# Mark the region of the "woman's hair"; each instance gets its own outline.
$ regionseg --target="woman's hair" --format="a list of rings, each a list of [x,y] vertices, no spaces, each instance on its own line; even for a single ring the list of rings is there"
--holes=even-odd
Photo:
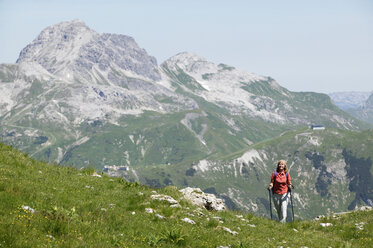
[[[279,172],[279,166],[280,164],[284,164],[284,171],[286,174],[287,170],[287,165],[285,160],[280,160],[277,162],[277,166],[276,171]]]

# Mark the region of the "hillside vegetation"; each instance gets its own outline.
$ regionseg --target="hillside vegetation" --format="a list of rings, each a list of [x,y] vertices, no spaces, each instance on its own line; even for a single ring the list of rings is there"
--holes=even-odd
[[[230,209],[238,209],[269,217],[269,207],[268,196],[266,188],[278,160],[283,159],[287,161],[289,171],[296,189],[294,193],[294,204],[297,208],[296,217],[302,219],[313,219],[319,215],[333,212],[345,212],[366,205],[372,206],[373,196],[373,164],[372,160],[373,142],[373,132],[369,130],[360,132],[328,128],[324,130],[313,130],[309,128],[305,128],[296,130],[285,132],[278,137],[254,144],[249,147],[228,156],[213,157],[183,165],[159,165],[130,168],[129,172],[122,175],[129,180],[138,180],[142,183],[156,187],[166,186],[170,184],[180,187],[200,187],[204,192],[213,193],[224,199]],[[137,172],[132,175],[131,170]]]
[[[150,196],[156,193],[151,188],[119,179],[96,174],[93,169],[76,170],[70,167],[63,167],[36,161],[8,146],[0,144],[0,247],[7,247],[208,247],[276,247],[280,246],[293,247],[373,247],[373,211],[352,212],[342,216],[324,218],[318,221],[297,221],[283,225],[276,222],[249,214],[228,211],[220,212],[212,212],[192,206],[189,202],[180,199],[181,193],[174,187],[157,188],[157,193],[171,196],[178,201],[181,207],[172,209],[167,201],[152,200]],[[322,227],[319,223],[333,223],[328,227]],[[184,222],[185,217],[191,219],[195,224]]]

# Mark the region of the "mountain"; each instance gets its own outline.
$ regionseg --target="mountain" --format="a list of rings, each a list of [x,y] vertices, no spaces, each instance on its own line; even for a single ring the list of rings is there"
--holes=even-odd
[[[370,123],[373,123],[373,93],[372,93],[367,100],[363,103],[358,108],[352,109],[347,110],[348,114],[349,113],[356,118]]]
[[[152,166],[135,168],[120,175],[134,181],[134,174],[136,175],[136,179],[155,187],[160,187],[172,184],[181,187],[200,187],[204,192],[213,193],[224,199],[228,207],[268,216],[269,210],[268,193],[266,189],[270,181],[270,175],[275,170],[277,161],[281,159],[286,159],[294,187],[293,194],[296,218],[309,219],[322,214],[334,212],[343,212],[367,205],[373,206],[373,168],[372,164],[373,134],[371,130],[360,132],[336,129],[314,130],[308,128],[286,132],[273,139],[255,144],[248,148],[228,156],[211,159],[204,159],[182,166]]]
[[[312,123],[320,123],[330,126],[349,129],[358,129],[361,123],[357,124],[354,120],[336,107],[327,95],[310,92],[291,92],[280,86],[273,78],[254,75],[223,64],[216,65],[199,56],[188,53],[181,53],[169,59],[160,66],[170,79],[171,83],[168,88],[190,95],[193,95],[228,111],[231,116],[240,115],[279,125],[289,125],[291,126],[308,125]]]
[[[335,106],[327,95],[309,92],[291,92],[279,85],[274,79],[249,73],[224,64],[215,64],[195,54],[181,53],[158,65],[156,59],[137,45],[133,38],[124,35],[96,33],[79,20],[58,24],[44,29],[36,39],[22,50],[16,64],[0,64],[0,88],[2,95],[0,102],[0,131],[2,141],[18,148],[35,158],[60,164],[70,164],[78,167],[91,166],[100,169],[105,165],[123,165],[138,166],[164,164],[189,164],[194,161],[225,156],[246,148],[255,143],[275,137],[285,131],[313,124],[321,124],[330,127],[352,130],[361,130],[370,126],[353,118]]]
[[[330,93],[328,94],[332,100],[335,105],[344,110],[355,109],[361,107],[371,94],[371,92],[333,92],[335,93]]]
[[[290,247],[318,247],[331,246],[372,247],[373,243],[371,236],[373,229],[371,222],[373,211],[359,211],[328,216],[315,221],[296,221],[285,225],[251,214],[234,211],[210,211],[194,205],[182,198],[181,192],[174,186],[161,189],[154,189],[135,183],[131,183],[119,178],[111,178],[89,169],[77,170],[67,166],[57,166],[30,159],[27,155],[0,143],[0,243],[2,247],[152,247],[279,247],[286,243]],[[167,200],[178,201],[177,207],[173,207]]]

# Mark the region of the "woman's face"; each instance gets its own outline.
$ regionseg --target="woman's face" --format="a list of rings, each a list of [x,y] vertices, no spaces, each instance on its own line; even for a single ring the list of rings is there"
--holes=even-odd
[[[284,170],[285,166],[285,164],[284,163],[280,163],[278,166],[279,170]]]

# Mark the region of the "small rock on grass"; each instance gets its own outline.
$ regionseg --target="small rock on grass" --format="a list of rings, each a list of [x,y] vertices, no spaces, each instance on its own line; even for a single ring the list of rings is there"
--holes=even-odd
[[[34,212],[35,214],[35,210],[32,208],[28,206],[22,206],[22,209],[29,212],[33,214]]]
[[[230,229],[226,227],[222,227],[223,229],[224,230],[232,234],[233,235],[237,235],[238,233],[238,232],[230,230]]]
[[[188,218],[184,218],[183,220],[182,218],[182,221],[192,224],[196,224],[195,221],[192,220]]]
[[[146,213],[154,213],[154,210],[151,208],[145,208]]]
[[[156,217],[160,219],[164,219],[167,218],[159,214],[155,214]]]
[[[320,223],[321,226],[326,227],[333,226],[333,224],[331,223]]]

